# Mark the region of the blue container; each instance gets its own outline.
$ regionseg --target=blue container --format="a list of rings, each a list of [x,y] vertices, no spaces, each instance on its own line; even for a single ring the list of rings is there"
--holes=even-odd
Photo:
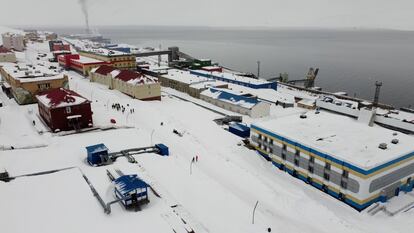
[[[229,132],[230,132],[238,136],[243,138],[247,138],[250,137],[250,128],[248,126],[238,123],[234,123],[229,126]]]
[[[103,143],[99,144],[93,145],[86,147],[87,153],[87,160],[89,164],[93,166],[97,166],[101,165],[106,162],[107,162],[109,158],[108,153],[108,149]]]
[[[169,154],[169,149],[166,145],[162,144],[156,144],[155,147],[159,150],[159,154],[163,156],[168,156]]]

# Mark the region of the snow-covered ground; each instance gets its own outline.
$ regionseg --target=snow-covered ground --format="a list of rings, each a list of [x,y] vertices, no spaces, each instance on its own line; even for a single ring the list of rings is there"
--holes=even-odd
[[[183,229],[192,229],[196,232],[266,232],[269,226],[273,232],[388,232],[410,232],[414,227],[414,211],[403,212],[393,217],[382,215],[371,216],[365,213],[360,213],[326,194],[278,170],[254,151],[238,145],[241,139],[215,124],[213,120],[221,115],[169,94],[175,94],[193,101],[189,96],[164,87],[162,101],[145,102],[133,99],[107,87],[90,81],[74,72],[69,72],[71,89],[92,100],[94,125],[107,126],[112,118],[116,119],[117,125],[131,127],[102,131],[97,130],[84,133],[61,136],[47,132],[40,134],[31,121],[38,115],[36,105],[19,106],[6,99],[5,107],[0,108],[0,144],[13,145],[17,148],[40,145],[44,147],[0,151],[0,167],[6,168],[11,176],[70,167],[77,168],[40,176],[22,177],[8,183],[0,183],[0,231],[9,233],[22,232],[124,232],[129,231],[154,232],[188,232]],[[106,170],[120,169],[126,174],[137,174],[150,184],[162,197],[150,196],[150,203],[139,212],[126,211],[117,204],[112,206],[112,214],[106,215],[82,177],[82,172],[86,175],[106,202],[113,200],[110,183],[106,175]],[[86,146],[103,142],[111,151],[162,143],[166,144],[170,149],[171,156],[164,157],[154,154],[135,155],[138,164],[131,164],[121,157],[112,165],[101,167],[92,167],[86,164]],[[128,106],[125,114],[112,109],[113,102]],[[281,115],[292,114],[298,110],[275,108],[274,112]],[[30,46],[29,59],[42,45],[35,44]],[[199,156],[199,161],[190,167],[193,156]],[[254,225],[252,223],[252,212],[257,200]],[[182,138],[171,131],[175,129],[184,133]],[[135,108],[134,114],[127,113],[129,108]],[[0,92],[0,99],[7,98]]]

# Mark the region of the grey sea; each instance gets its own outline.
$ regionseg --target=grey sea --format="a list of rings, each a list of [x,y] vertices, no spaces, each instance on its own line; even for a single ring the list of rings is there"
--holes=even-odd
[[[290,80],[303,78],[309,67],[319,67],[320,71],[316,81],[316,85],[327,91],[345,91],[351,96],[355,96],[367,99],[373,99],[376,80],[383,81],[383,86],[381,90],[380,102],[393,105],[397,107],[414,107],[414,32],[409,31],[351,29],[347,30],[315,29],[254,29],[232,28],[187,27],[139,26],[111,27],[98,27],[99,34],[111,39],[113,43],[126,43],[139,46],[163,47],[178,46],[180,50],[199,58],[209,58],[223,66],[246,72],[257,73],[257,61],[261,61],[261,69],[260,74],[262,78],[270,78],[278,76],[283,72],[288,72]],[[59,33],[83,33],[83,28],[44,28]]]

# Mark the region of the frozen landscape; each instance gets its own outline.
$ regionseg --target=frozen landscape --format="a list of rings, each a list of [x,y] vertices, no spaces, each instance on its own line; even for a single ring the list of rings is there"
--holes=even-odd
[[[28,232],[112,232],[116,231],[167,232],[267,232],[269,227],[274,232],[376,232],[410,232],[414,227],[414,210],[399,213],[392,217],[382,212],[372,216],[365,211],[360,212],[284,172],[278,171],[272,163],[259,156],[256,151],[243,146],[242,139],[212,121],[223,116],[208,108],[225,113],[230,112],[170,88],[162,87],[162,101],[139,101],[101,84],[95,83],[74,71],[63,71],[69,76],[69,88],[92,101],[94,130],[81,133],[71,132],[52,133],[44,124],[39,115],[37,104],[19,105],[0,91],[0,99],[4,106],[0,108],[0,169],[6,169],[11,176],[16,178],[8,183],[0,182],[0,231],[9,233]],[[126,211],[120,204],[114,204],[109,215],[105,213],[82,175],[87,177],[105,202],[114,201],[113,186],[107,176],[106,172],[120,170],[126,174],[136,174],[153,188],[149,193],[149,204],[144,206],[140,212]],[[136,163],[130,164],[124,157],[107,166],[93,167],[86,162],[86,146],[104,142],[110,152],[162,143],[169,146],[170,156],[162,156],[152,153],[146,153],[134,156]],[[47,43],[28,43],[26,51],[17,53],[18,62],[38,63],[35,58],[38,53],[49,53]],[[244,121],[250,123],[274,119],[308,111],[297,107],[285,109],[272,104],[269,117],[257,119],[243,116]],[[281,88],[276,95],[263,90],[256,93],[264,98],[291,99],[293,95],[305,95],[311,98],[318,97],[306,92],[292,93],[291,89]],[[388,210],[396,210],[414,200],[412,191],[386,203]],[[113,103],[128,107],[125,113],[112,109]],[[59,169],[59,171],[34,176],[24,175]],[[179,131],[182,135],[173,134],[173,130]],[[1,26],[0,31],[11,30]],[[40,63],[50,64],[46,59]],[[111,119],[116,119],[116,124],[111,123]],[[197,156],[197,162],[192,161]]]

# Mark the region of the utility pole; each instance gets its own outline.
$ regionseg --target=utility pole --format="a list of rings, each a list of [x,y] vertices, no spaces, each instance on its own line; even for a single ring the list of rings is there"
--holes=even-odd
[[[257,61],[257,78],[261,77],[260,76],[260,61]]]
[[[161,61],[161,55],[158,55],[158,67],[160,67]],[[160,52],[162,48],[161,45],[162,44],[159,44],[159,48]]]

